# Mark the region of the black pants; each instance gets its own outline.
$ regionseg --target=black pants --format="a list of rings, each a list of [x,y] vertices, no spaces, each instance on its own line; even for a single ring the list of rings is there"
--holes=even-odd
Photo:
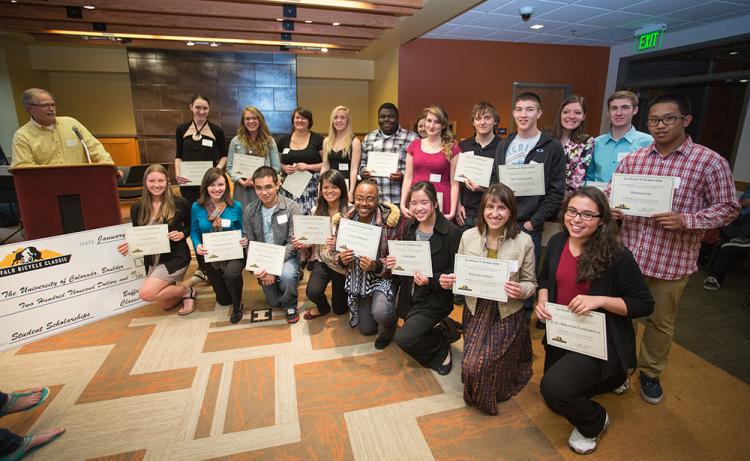
[[[242,296],[243,284],[242,271],[244,268],[244,259],[233,260],[227,261],[223,270],[217,269],[211,264],[207,264],[205,269],[207,277],[215,292],[217,302],[222,305],[232,305],[234,310],[240,309],[242,302]]]
[[[398,346],[422,365],[435,370],[439,369],[449,352],[450,346],[443,329],[434,328],[436,324],[450,314],[451,309],[445,310],[412,309],[408,314],[403,325],[397,330],[394,339]]]
[[[337,315],[341,315],[348,312],[347,295],[345,289],[345,276],[328,267],[325,263],[318,261],[310,261],[307,266],[311,271],[311,275],[306,288],[306,297],[313,302],[321,314],[328,314],[331,310],[331,305],[328,301],[325,292],[327,286],[330,280],[332,287],[332,296],[333,312]]]
[[[19,449],[23,440],[21,436],[15,434],[6,429],[0,428],[0,457],[14,452]],[[0,408],[4,406],[9,398],[8,394],[0,392]]]
[[[601,376],[601,361],[592,357],[550,346],[546,346],[545,363],[545,371],[541,381],[541,392],[548,406],[554,411],[562,415],[585,437],[594,438],[601,432],[604,426],[606,415],[604,408],[599,404],[591,399],[594,395],[611,391],[621,385],[627,378],[626,374],[619,374],[603,380]]]

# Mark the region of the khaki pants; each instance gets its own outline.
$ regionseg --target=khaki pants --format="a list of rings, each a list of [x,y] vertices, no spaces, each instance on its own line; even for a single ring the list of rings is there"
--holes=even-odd
[[[645,319],[645,329],[640,348],[639,367],[644,374],[652,378],[659,377],[660,373],[666,368],[669,352],[673,341],[674,325],[676,319],[679,300],[688,281],[689,275],[677,280],[666,280],[650,277],[644,277],[647,285],[655,301],[653,313]]]

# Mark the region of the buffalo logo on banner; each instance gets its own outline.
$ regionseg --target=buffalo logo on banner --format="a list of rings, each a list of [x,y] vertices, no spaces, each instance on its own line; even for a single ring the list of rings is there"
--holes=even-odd
[[[32,245],[27,247],[21,247],[12,252],[5,255],[0,261],[0,277],[7,276],[68,263],[71,259],[71,255],[63,255],[54,251],[45,249],[40,250]]]

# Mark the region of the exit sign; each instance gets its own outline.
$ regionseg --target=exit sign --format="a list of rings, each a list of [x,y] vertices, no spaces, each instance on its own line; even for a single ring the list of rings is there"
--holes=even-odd
[[[640,52],[655,49],[661,48],[664,32],[666,28],[666,24],[661,24],[657,25],[654,25],[642,28],[635,32],[636,46],[636,51]]]

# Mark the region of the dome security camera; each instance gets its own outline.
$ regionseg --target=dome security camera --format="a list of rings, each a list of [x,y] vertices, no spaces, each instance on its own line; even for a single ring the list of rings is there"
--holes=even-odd
[[[528,22],[531,18],[534,12],[534,8],[532,7],[523,7],[519,9],[519,13],[523,22]]]

